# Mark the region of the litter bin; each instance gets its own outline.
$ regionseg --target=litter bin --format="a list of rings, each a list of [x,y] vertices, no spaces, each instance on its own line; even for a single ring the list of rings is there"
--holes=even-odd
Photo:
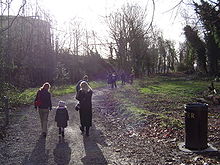
[[[192,104],[187,104],[183,107],[185,107],[185,148],[193,150],[202,150],[207,148],[208,147],[207,143],[208,123],[208,106],[207,104],[199,103],[190,103]]]

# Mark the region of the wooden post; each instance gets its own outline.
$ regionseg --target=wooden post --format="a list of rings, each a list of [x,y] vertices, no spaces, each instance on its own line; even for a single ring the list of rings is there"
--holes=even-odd
[[[5,125],[6,127],[9,123],[9,112],[8,101],[8,97],[6,96],[5,95],[3,99],[4,105],[5,119]]]

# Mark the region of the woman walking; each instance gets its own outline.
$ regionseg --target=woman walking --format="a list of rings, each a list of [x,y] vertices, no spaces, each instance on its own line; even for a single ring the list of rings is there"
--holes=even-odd
[[[80,89],[76,96],[76,99],[79,101],[80,105],[79,111],[80,117],[80,125],[81,123],[80,129],[82,132],[83,134],[86,127],[86,136],[89,136],[89,129],[92,125],[92,93],[93,93],[92,89],[88,84],[88,83],[84,81],[80,83]]]
[[[42,87],[38,90],[35,100],[35,108],[38,110],[40,118],[42,131],[42,134],[45,138],[47,134],[47,128],[48,118],[49,110],[52,110],[51,95],[49,91],[50,87],[51,87],[49,83],[47,82],[45,83],[44,83]]]

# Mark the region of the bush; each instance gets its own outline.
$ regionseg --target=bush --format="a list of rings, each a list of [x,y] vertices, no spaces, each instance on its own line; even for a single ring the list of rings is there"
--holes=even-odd
[[[184,72],[190,70],[190,68],[184,64],[183,63],[179,63],[178,65],[177,63],[177,68],[176,68],[178,72]]]

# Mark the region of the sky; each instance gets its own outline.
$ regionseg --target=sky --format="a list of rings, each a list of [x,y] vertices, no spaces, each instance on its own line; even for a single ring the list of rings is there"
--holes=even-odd
[[[30,6],[34,6],[33,4],[37,4],[52,16],[53,20],[56,20],[52,26],[55,30],[56,28],[61,34],[63,30],[68,28],[68,24],[64,22],[69,22],[69,20],[75,18],[79,18],[86,25],[85,29],[90,30],[94,30],[98,39],[95,43],[101,43],[98,41],[102,41],[102,43],[109,42],[108,28],[103,18],[113,11],[121,8],[123,4],[130,3],[136,3],[144,8],[147,6],[147,18],[149,23],[152,17],[153,5],[152,0],[61,0],[25,0],[33,5]],[[185,38],[183,34],[184,21],[180,14],[176,15],[179,8],[173,8],[182,0],[154,0],[155,4],[155,9],[154,20],[153,24],[157,26],[163,33],[164,38],[175,41],[176,43],[175,47],[178,48],[179,42],[184,42]],[[109,54],[109,49],[108,45],[106,46],[99,46],[99,51],[106,51],[105,55]],[[17,5],[17,9],[18,9],[21,4],[22,0],[13,0],[15,6]],[[27,10],[32,12],[33,16],[36,9],[37,8],[33,7],[33,9]],[[13,10],[15,15],[18,10]],[[62,40],[67,40],[64,36]],[[16,6],[11,8],[16,9]]]
[[[40,0],[41,4],[54,16],[58,23],[62,25],[66,21],[76,16],[84,20],[89,28],[94,29],[102,34],[105,34],[106,28],[103,21],[103,17],[112,11],[116,9],[121,7],[125,3],[130,2],[134,2],[139,4],[143,7],[147,5],[149,12],[149,19],[152,14],[152,0],[61,0],[63,1],[55,0]],[[182,20],[180,16],[175,17],[177,8],[169,12],[166,12],[171,9],[177,4],[178,4],[180,0],[155,0],[156,9],[155,11],[154,24],[163,31],[165,38],[168,39],[174,40],[178,43],[179,42],[184,41]]]

